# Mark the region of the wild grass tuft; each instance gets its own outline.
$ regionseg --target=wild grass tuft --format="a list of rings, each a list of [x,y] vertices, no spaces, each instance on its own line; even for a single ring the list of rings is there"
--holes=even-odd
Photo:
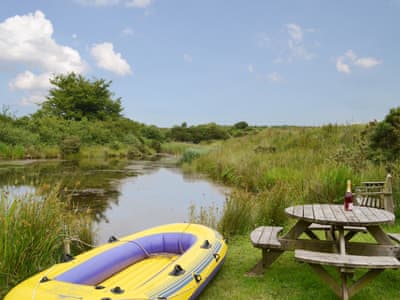
[[[22,280],[50,266],[60,260],[62,253],[62,243],[66,234],[78,237],[90,243],[92,242],[91,221],[83,216],[79,219],[67,210],[67,203],[60,200],[58,196],[58,185],[52,188],[48,185],[44,185],[35,192],[29,192],[24,195],[12,195],[5,191],[0,191],[0,298],[4,296],[8,290]]]

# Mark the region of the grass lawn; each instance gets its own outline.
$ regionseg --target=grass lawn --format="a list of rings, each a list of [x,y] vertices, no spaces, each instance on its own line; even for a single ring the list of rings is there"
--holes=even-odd
[[[325,284],[311,268],[308,264],[296,262],[294,256],[294,252],[286,252],[267,270],[263,276],[257,277],[249,277],[244,274],[261,258],[261,250],[253,247],[248,236],[237,236],[228,242],[228,254],[225,264],[217,275],[201,295],[199,300],[232,299],[250,299],[254,300],[259,299],[271,300],[288,299],[338,299],[331,289]],[[400,289],[398,283],[400,280],[400,271],[392,270],[386,270],[350,299],[354,300],[369,299],[399,299],[400,295]],[[331,268],[332,274],[338,273]],[[361,272],[357,272],[356,277],[360,276]]]

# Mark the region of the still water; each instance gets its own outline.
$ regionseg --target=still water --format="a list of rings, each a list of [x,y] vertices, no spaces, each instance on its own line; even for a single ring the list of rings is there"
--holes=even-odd
[[[119,160],[107,161],[84,160],[78,161],[54,161],[20,162],[1,162],[0,167],[0,188],[8,190],[12,194],[21,194],[34,191],[37,186],[47,183],[51,185],[61,181],[66,188],[71,193],[75,208],[91,209],[96,230],[96,243],[101,244],[106,242],[111,235],[119,237],[139,231],[153,226],[175,222],[189,222],[191,207],[195,207],[197,212],[200,208],[212,208],[218,218],[226,196],[227,191],[203,178],[184,174],[175,164],[167,159],[155,161],[123,161]]]

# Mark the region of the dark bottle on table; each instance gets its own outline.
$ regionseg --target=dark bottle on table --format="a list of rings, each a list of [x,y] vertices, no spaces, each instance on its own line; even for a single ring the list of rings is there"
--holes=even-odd
[[[344,210],[349,211],[351,211],[353,208],[353,195],[351,189],[351,181],[349,180],[347,180],[347,186],[344,198]]]

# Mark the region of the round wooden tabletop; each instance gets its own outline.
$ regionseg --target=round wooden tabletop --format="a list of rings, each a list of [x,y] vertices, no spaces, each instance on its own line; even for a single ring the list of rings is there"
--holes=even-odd
[[[285,209],[286,214],[292,217],[300,219],[313,223],[332,225],[355,226],[367,226],[384,224],[393,222],[395,218],[394,214],[385,210],[361,206],[354,206],[353,211],[345,211],[343,205],[329,204],[311,204],[307,205],[302,205],[292,206]]]

